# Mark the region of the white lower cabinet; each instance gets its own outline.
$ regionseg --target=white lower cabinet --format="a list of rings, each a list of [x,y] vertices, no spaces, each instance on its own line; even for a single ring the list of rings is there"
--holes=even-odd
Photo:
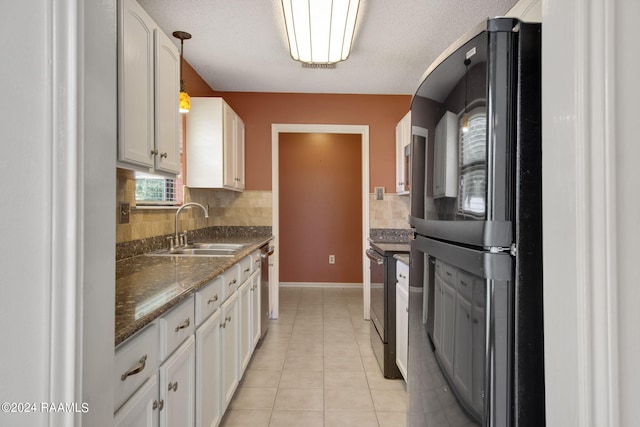
[[[222,417],[222,391],[220,382],[221,370],[221,310],[217,309],[204,323],[199,326],[195,333],[196,345],[196,406],[195,413],[196,427],[217,427]]]
[[[252,294],[251,289],[251,280],[247,280],[238,288],[239,298],[239,353],[240,359],[239,374],[240,378],[243,374],[251,358],[253,346],[252,345],[252,327],[251,316],[252,318],[251,305],[252,301],[251,298]]]
[[[397,261],[396,274],[397,283],[396,284],[396,364],[404,379],[407,380],[408,344],[408,288],[409,266],[403,262]]]
[[[252,317],[251,321],[252,325],[251,332],[252,330],[252,349],[255,349],[261,335],[261,311],[260,307],[261,301],[261,290],[260,286],[261,274],[261,270],[259,267],[252,275],[250,279],[251,285],[251,307]]]
[[[239,326],[238,309],[239,297],[236,291],[222,304],[222,317],[221,322],[222,334],[221,341],[223,346],[222,353],[222,367],[221,371],[223,398],[223,410],[226,410],[231,400],[239,382]]]
[[[152,375],[137,392],[132,395],[129,399],[118,411],[115,415],[114,427],[157,427],[159,422],[158,414],[163,404],[158,398],[158,381],[156,375]]]
[[[169,427],[182,426],[187,427],[194,426],[195,394],[195,340],[192,334],[160,367],[160,397],[164,402],[164,407],[160,414],[160,427]]]
[[[189,297],[115,349],[116,371],[114,401],[114,426],[121,427],[217,427],[233,396],[260,337],[260,268],[253,263],[253,258],[247,257],[198,290],[193,298]],[[239,288],[236,283],[245,280]]]

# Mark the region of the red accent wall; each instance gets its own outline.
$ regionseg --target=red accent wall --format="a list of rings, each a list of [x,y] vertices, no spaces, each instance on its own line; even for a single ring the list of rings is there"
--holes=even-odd
[[[352,134],[280,133],[278,152],[279,156],[280,268],[280,282],[362,283],[362,199],[361,136]],[[329,255],[335,255],[336,264],[329,264]]]
[[[383,186],[386,192],[395,193],[395,126],[410,108],[411,96],[407,95],[316,94],[240,92],[216,92],[205,82],[189,64],[185,62],[183,72],[187,92],[192,96],[221,96],[245,122],[245,188],[249,190],[271,190],[271,124],[332,124],[369,125],[370,175],[370,193],[374,187]]]

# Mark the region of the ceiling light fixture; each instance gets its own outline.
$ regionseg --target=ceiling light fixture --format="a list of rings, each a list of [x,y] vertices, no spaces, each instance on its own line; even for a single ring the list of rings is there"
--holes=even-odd
[[[291,57],[295,60],[305,63],[324,64],[334,64],[347,59],[350,54],[360,0],[282,0],[282,4]]]
[[[184,41],[192,38],[191,34],[183,31],[173,31],[173,36],[181,40],[180,53],[180,83],[179,106],[179,111],[182,113],[188,113],[190,109],[190,98],[186,90],[184,81],[182,77],[183,61],[183,45]]]

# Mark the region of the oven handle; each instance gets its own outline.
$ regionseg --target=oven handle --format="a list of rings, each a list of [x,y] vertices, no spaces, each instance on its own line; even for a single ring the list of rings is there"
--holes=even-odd
[[[371,249],[367,249],[366,252],[367,257],[371,260],[375,262],[379,265],[383,265],[384,263],[384,257],[383,257],[376,252],[376,251]]]

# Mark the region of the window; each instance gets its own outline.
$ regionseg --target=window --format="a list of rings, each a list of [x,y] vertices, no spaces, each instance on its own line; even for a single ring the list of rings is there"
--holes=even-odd
[[[182,181],[180,177],[175,178],[167,178],[162,176],[139,172],[136,172],[136,186],[135,191],[136,201],[136,205],[165,205],[169,206],[181,204],[183,199],[182,194]]]
[[[468,132],[462,132],[462,123],[460,123],[460,148],[460,183],[459,211],[463,214],[481,218],[485,216],[486,206],[486,143],[486,107],[479,107],[469,111],[468,126]]]

